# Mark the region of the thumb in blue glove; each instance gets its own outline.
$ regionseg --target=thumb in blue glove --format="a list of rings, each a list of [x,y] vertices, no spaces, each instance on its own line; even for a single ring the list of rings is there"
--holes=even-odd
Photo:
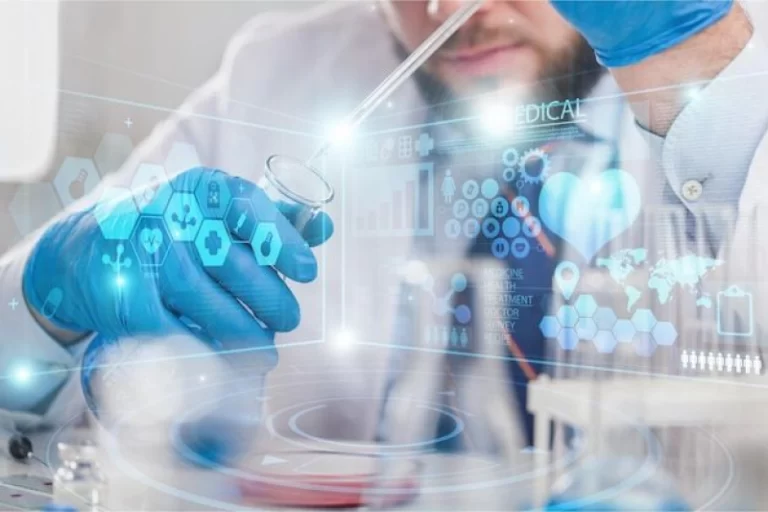
[[[600,63],[607,67],[617,67],[635,64],[672,47],[713,25],[727,15],[733,5],[733,0],[660,0],[656,1],[636,0],[552,0],[553,5],[563,17],[581,33],[594,50]]]

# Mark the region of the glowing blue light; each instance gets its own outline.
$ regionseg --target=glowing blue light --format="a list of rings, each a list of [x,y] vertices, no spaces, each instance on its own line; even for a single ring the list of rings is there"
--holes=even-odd
[[[15,367],[11,373],[11,377],[14,383],[22,385],[26,384],[30,382],[32,378],[32,371],[28,366],[24,365],[20,365]]]

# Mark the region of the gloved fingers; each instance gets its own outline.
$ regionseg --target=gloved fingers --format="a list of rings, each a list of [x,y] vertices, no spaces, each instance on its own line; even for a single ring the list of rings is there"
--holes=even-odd
[[[197,335],[197,327],[209,338],[215,340],[217,349],[224,351],[251,349],[263,351],[263,356],[269,365],[276,364],[277,357],[274,348],[272,332],[261,326],[254,316],[236,299],[224,289],[189,256],[185,266],[185,278],[194,284],[194,291],[179,290],[173,287],[173,283],[163,283],[163,300],[168,308],[179,316],[190,320],[193,325],[187,326],[192,333]]]
[[[331,238],[334,232],[334,226],[333,222],[328,214],[324,212],[318,212],[307,224],[303,232],[303,236],[311,248],[322,244]]]
[[[246,305],[260,321],[264,323],[268,329],[280,332],[290,331],[296,328],[300,319],[300,313],[298,301],[290,289],[272,267],[259,265],[249,245],[238,243],[232,245],[225,264],[220,267],[207,267],[207,272],[233,296]]]
[[[334,231],[334,225],[329,215],[325,212],[319,211],[309,219],[303,229],[301,234],[310,247],[315,247],[327,241],[332,235]],[[284,202],[277,202],[278,208],[294,226],[298,213],[298,209],[295,205],[291,205]]]
[[[274,257],[270,251],[277,251],[277,256],[273,266],[282,274],[292,280],[300,282],[309,282],[315,279],[317,275],[317,261],[308,244],[288,219],[257,185],[244,179],[228,177],[230,189],[243,190],[242,196],[250,199],[255,211],[257,224],[256,231],[251,243],[255,250],[259,250],[264,254],[264,246],[270,250],[269,257],[264,257],[271,261]],[[273,243],[277,243],[279,238],[279,245],[278,249],[269,249]]]

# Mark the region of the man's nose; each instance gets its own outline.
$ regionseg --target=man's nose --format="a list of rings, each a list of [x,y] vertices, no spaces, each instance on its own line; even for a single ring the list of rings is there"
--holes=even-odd
[[[437,21],[442,22],[453,14],[459,9],[469,3],[473,3],[477,0],[428,0],[427,11]],[[489,10],[494,1],[495,0],[484,0],[476,15],[483,14]]]

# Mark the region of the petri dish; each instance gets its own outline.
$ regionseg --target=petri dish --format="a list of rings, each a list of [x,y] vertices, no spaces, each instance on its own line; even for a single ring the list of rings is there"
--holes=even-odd
[[[251,466],[239,473],[238,484],[244,500],[249,505],[292,507],[356,507],[368,505],[373,499],[379,505],[389,507],[409,502],[418,495],[420,485],[419,478],[422,466],[418,460],[407,458],[387,461],[386,476],[381,473],[381,457],[372,454],[320,451],[290,451],[254,455]]]
[[[334,190],[317,169],[296,158],[282,155],[272,155],[266,160],[264,177],[258,184],[273,202],[280,203],[296,211],[293,221],[300,233],[306,224],[318,210],[333,200],[334,196]]]

